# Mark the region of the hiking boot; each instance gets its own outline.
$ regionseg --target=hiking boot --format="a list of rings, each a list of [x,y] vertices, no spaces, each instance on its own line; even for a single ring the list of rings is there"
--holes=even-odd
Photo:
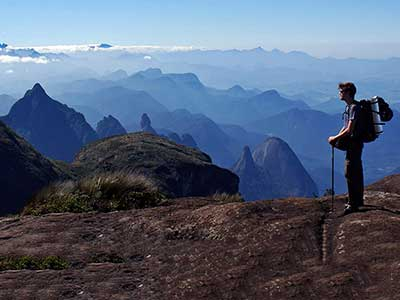
[[[346,215],[359,211],[358,207],[354,207],[348,204],[346,204],[345,207],[343,214],[344,215]]]

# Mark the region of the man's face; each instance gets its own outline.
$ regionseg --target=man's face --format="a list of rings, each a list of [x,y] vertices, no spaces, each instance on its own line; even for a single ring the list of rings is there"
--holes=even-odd
[[[341,100],[345,100],[348,95],[348,91],[344,89],[340,89],[339,87],[339,99]]]

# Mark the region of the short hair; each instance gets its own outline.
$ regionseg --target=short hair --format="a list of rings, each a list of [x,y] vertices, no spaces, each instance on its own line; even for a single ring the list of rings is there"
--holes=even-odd
[[[353,99],[357,91],[356,86],[351,82],[340,82],[338,85],[338,89],[340,89],[344,91],[348,91],[350,95]]]

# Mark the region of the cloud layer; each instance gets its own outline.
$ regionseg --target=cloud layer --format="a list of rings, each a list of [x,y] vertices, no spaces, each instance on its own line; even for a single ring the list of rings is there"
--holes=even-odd
[[[0,55],[0,63],[10,64],[17,63],[29,63],[42,64],[46,64],[53,61],[43,56],[37,57],[24,57],[14,56],[4,55]]]

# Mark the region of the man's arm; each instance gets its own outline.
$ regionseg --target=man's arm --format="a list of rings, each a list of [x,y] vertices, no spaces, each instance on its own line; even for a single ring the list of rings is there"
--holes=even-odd
[[[328,142],[332,145],[334,145],[338,139],[339,139],[345,136],[350,134],[352,126],[353,121],[351,120],[350,120],[347,127],[343,127],[338,134],[334,136],[330,136],[328,139]]]

